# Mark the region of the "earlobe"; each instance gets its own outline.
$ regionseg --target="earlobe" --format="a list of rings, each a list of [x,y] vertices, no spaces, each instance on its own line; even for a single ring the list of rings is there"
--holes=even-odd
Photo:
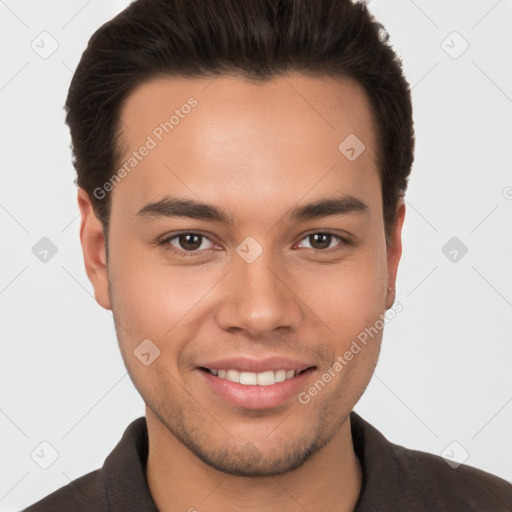
[[[111,305],[108,287],[108,275],[105,245],[105,240],[102,223],[97,217],[94,211],[89,197],[87,193],[84,189],[78,188],[78,204],[81,216],[80,237],[85,267],[88,278],[93,286],[96,300],[103,308],[111,310]]]
[[[401,236],[405,213],[405,202],[401,199],[397,206],[397,211],[394,224],[392,227],[390,234],[390,241],[387,252],[388,276],[388,284],[386,304],[387,309],[391,308],[395,300],[396,278],[398,267],[402,252],[402,241]]]

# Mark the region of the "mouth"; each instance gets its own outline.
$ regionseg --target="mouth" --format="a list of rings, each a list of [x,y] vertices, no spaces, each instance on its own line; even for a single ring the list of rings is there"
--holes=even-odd
[[[259,372],[252,372],[235,369],[220,369],[201,367],[199,369],[221,379],[247,386],[269,386],[293,379],[307,371],[314,369],[316,367],[311,367],[301,370],[286,369],[270,370]]]
[[[296,370],[283,368],[253,372],[232,368],[211,368],[202,366],[197,368],[202,384],[206,393],[211,395],[214,400],[220,400],[224,405],[234,406],[239,410],[269,410],[290,406],[296,401],[300,392],[305,389],[316,370],[316,365]]]

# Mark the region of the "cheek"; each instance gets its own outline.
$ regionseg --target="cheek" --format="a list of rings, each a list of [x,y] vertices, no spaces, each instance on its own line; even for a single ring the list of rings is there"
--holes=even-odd
[[[344,340],[343,334],[372,325],[380,314],[385,310],[387,270],[385,252],[374,248],[355,258],[351,258],[344,262],[335,266],[317,266],[314,270],[302,272],[297,280],[297,286],[301,291],[300,296],[308,307],[322,319],[333,336],[339,335]]]
[[[109,264],[109,278],[111,285],[113,307],[116,317],[126,325],[131,341],[147,338],[163,343],[163,339],[173,339],[178,342],[172,335],[188,329],[194,318],[201,309],[201,299],[211,290],[222,275],[220,268],[200,269],[190,266],[167,265],[161,260],[157,262],[151,252],[157,250],[145,248],[129,250],[121,246],[118,250],[112,252]],[[123,258],[120,254],[127,254]]]

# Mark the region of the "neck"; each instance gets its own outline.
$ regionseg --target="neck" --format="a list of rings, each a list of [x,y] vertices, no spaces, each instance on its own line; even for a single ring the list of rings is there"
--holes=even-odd
[[[153,499],[160,512],[189,511],[219,512],[227,510],[235,512],[256,512],[274,510],[286,510],[290,512],[302,512],[306,510],[319,510],[337,512],[353,512],[362,486],[362,470],[353,446],[349,416],[333,438],[319,451],[294,471],[274,476],[254,477],[243,477],[226,474],[207,465],[175,438],[150,410],[146,408],[149,443],[149,450],[146,471],[148,485]]]

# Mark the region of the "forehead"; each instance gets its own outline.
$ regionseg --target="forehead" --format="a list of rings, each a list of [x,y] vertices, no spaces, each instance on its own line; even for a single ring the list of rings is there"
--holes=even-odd
[[[264,82],[254,82],[234,76],[223,76],[216,78],[161,78],[142,84],[129,95],[120,113],[122,161],[128,171],[122,182],[113,189],[113,196],[134,202],[133,208],[140,208],[148,201],[166,193],[199,198],[204,201],[229,204],[238,196],[262,205],[272,203],[278,194],[283,202],[296,203],[309,189],[312,196],[326,191],[360,195],[370,191],[379,183],[375,147],[375,133],[370,104],[362,87],[350,78],[312,77],[295,73],[274,78]],[[130,159],[133,167],[126,165]],[[145,146],[151,149],[139,151]]]

